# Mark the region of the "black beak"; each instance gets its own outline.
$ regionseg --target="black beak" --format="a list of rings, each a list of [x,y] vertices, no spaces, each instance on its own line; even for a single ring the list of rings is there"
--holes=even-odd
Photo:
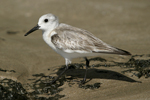
[[[26,36],[35,31],[39,29],[40,27],[38,24],[34,27],[23,36]]]

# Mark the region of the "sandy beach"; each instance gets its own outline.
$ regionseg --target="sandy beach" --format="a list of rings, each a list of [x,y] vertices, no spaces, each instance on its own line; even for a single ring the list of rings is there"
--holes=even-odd
[[[7,87],[2,82],[8,81],[21,83],[23,88],[27,92],[23,94],[19,93],[21,97],[25,96],[27,99],[36,100],[40,98],[48,98],[43,100],[48,100],[49,97],[55,100],[127,100],[150,100],[150,79],[149,75],[150,71],[150,51],[150,12],[149,14],[150,6],[150,0],[128,0],[124,1],[118,0],[81,0],[43,0],[45,1],[38,0],[34,1],[28,0],[13,0],[15,1],[7,0],[1,0],[0,9],[1,9],[0,14],[0,77],[1,84],[0,82],[1,87]],[[89,31],[106,43],[130,52],[133,56],[123,56],[111,55],[96,57],[89,57],[90,61],[90,66],[87,77],[88,82],[80,87],[78,81],[82,80],[85,72],[85,68],[84,66],[85,62],[83,58],[74,59],[73,61],[74,67],[70,68],[65,75],[61,78],[62,80],[60,83],[56,82],[55,86],[59,84],[57,87],[57,92],[53,94],[51,91],[49,92],[38,93],[33,91],[41,91],[45,86],[41,85],[43,81],[49,81],[50,76],[56,77],[63,69],[65,64],[64,58],[59,55],[54,51],[43,41],[41,29],[35,32],[26,37],[23,35],[37,24],[38,20],[42,15],[48,13],[52,13],[58,17],[60,23],[64,23],[80,28],[84,29]],[[139,74],[136,67],[137,63],[139,64],[143,64],[144,68],[141,72],[146,71],[145,74]],[[6,98],[6,95],[4,96],[2,88],[0,88],[0,99]],[[22,100],[17,98],[11,100]],[[8,91],[12,91],[9,88]],[[8,80],[1,81],[5,79]],[[31,92],[33,93],[31,96]]]

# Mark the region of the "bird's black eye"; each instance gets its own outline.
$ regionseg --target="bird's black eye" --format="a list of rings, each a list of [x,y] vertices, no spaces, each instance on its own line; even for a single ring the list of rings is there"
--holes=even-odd
[[[45,19],[44,22],[47,23],[48,21],[48,19]]]

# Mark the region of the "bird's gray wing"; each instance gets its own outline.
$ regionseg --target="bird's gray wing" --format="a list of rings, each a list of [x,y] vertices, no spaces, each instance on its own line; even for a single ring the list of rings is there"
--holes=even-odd
[[[71,25],[68,25],[64,24],[60,26],[54,30],[57,33],[55,34],[51,37],[51,41],[56,47],[57,48],[63,50],[65,52],[75,52],[82,53],[80,52],[85,53],[93,53],[91,52],[98,53],[115,53],[116,51],[118,52],[116,48],[110,46],[105,43],[98,38],[96,37],[91,33],[85,30],[70,26]]]

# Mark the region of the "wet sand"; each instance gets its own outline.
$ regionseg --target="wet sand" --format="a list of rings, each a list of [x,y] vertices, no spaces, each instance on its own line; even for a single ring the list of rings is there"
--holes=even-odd
[[[57,76],[59,70],[65,63],[64,58],[59,55],[52,50],[43,40],[41,31],[37,31],[33,33],[26,37],[23,35],[29,30],[36,25],[40,16],[47,13],[52,13],[59,17],[60,23],[64,23],[81,28],[85,29],[91,32],[105,42],[111,45],[128,51],[132,53],[132,55],[145,55],[135,57],[135,59],[145,60],[149,60],[150,58],[149,56],[144,56],[150,54],[150,34],[149,36],[150,28],[150,15],[149,11],[150,7],[150,3],[149,0],[128,0],[124,1],[118,0],[106,0],[108,1],[100,0],[75,0],[77,1],[69,0],[48,0],[42,1],[38,0],[34,1],[28,0],[25,1],[21,0],[10,1],[2,0],[0,6],[1,11],[0,12],[0,55],[0,80],[7,78],[21,83],[26,90],[26,84],[33,84],[33,81],[38,80],[39,77],[35,78],[33,75],[38,75],[42,73],[47,76]],[[133,72],[128,72],[124,74],[121,72],[132,68],[126,68],[118,66],[113,62],[127,62],[131,57],[118,56],[114,55],[109,55],[107,56],[100,56],[107,61],[91,61],[89,66],[93,66],[88,71],[88,81],[91,77],[93,79],[89,81],[85,85],[89,84],[100,83],[100,87],[97,89],[83,89],[78,87],[78,82],[73,82],[73,85],[69,86],[69,82],[67,81],[61,86],[62,90],[56,94],[64,95],[61,100],[101,100],[150,100],[150,79],[143,76],[139,78],[134,75]],[[66,78],[71,76],[75,77],[71,81],[77,80],[81,80],[84,75],[85,68],[81,69],[71,69],[65,74]],[[83,59],[80,58],[73,60],[73,63],[85,63]],[[49,97],[51,95],[43,94],[39,96]],[[102,66],[96,67],[92,65],[96,65],[99,64]],[[34,91],[30,87],[27,91]],[[106,68],[105,64],[110,66]]]

